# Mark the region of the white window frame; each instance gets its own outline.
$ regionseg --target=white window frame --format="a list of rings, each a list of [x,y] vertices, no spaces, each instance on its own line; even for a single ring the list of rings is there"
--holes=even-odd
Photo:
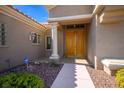
[[[47,51],[51,51],[52,49],[52,40],[51,41],[51,49],[47,49],[47,37],[51,37],[51,40],[52,38],[51,35],[45,35],[45,50]]]

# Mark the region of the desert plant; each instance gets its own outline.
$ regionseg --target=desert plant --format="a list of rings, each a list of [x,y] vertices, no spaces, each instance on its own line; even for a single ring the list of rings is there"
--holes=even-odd
[[[3,88],[43,88],[44,86],[44,81],[38,76],[34,74],[26,72],[22,72],[24,73],[11,73],[0,77],[0,87]]]
[[[120,88],[124,88],[124,68],[119,70],[118,70],[116,74],[116,79],[117,83]]]

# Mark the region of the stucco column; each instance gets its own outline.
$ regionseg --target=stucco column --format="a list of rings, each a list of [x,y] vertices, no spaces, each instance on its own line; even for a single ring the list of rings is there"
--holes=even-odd
[[[58,45],[57,38],[58,40],[57,35],[57,27],[58,23],[56,22],[52,23],[51,22],[51,26],[52,38],[52,56],[51,54],[50,59],[59,59],[58,50]]]

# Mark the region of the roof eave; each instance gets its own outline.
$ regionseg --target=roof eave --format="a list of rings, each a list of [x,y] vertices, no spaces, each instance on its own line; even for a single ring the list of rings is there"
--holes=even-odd
[[[39,29],[43,28],[41,29],[46,29],[46,27],[36,21],[32,18],[26,15],[18,10],[14,8],[10,5],[8,5],[0,7],[1,9],[1,13],[2,13],[16,19],[17,20],[18,20],[27,24],[35,28]]]

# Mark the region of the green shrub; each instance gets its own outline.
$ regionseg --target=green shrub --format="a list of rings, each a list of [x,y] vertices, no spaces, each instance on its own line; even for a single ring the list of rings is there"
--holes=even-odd
[[[117,71],[116,75],[116,79],[117,83],[120,88],[124,88],[124,69],[121,69]]]
[[[3,88],[43,88],[44,86],[44,81],[38,76],[30,73],[24,72],[22,73],[11,73],[7,75],[1,76],[0,79],[0,87]]]

